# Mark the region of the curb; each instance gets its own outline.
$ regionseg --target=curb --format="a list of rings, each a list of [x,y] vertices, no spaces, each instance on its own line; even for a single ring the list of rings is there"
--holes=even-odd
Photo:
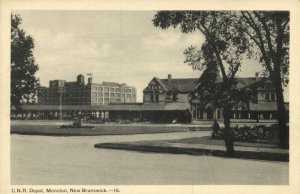
[[[234,155],[232,156],[227,156],[226,151],[201,148],[191,148],[175,147],[163,146],[143,145],[139,145],[127,143],[102,143],[98,144],[94,145],[95,148],[106,149],[127,150],[145,152],[165,153],[178,154],[182,154],[195,155],[202,156],[200,155],[214,156],[230,158],[254,159],[274,161],[281,161],[288,162],[289,160],[289,154],[279,153],[264,152],[246,151],[235,151]]]

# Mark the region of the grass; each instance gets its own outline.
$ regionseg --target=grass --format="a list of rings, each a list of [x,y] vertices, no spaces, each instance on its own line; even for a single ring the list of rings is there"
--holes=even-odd
[[[236,150],[235,151],[234,155],[229,156],[227,155],[223,140],[213,140],[208,136],[204,136],[206,137],[189,138],[174,140],[137,141],[133,142],[102,143],[93,145],[95,148],[108,149],[127,150],[143,152],[166,153],[178,154],[199,155],[206,155],[213,156],[228,157],[250,159],[268,160],[275,161],[289,161],[289,155],[288,150],[272,149],[277,147],[271,147],[271,145],[263,144],[252,143],[236,142],[234,146],[244,146]],[[248,146],[249,147],[255,147],[253,148],[244,148]]]
[[[211,137],[209,136],[205,136],[203,137],[188,138],[176,140],[170,140],[166,142],[175,143],[180,143],[193,144],[197,144],[214,145],[225,146],[224,140],[211,139]],[[237,146],[253,147],[257,147],[274,148],[278,148],[278,146],[274,144],[257,143],[239,142],[234,142],[234,145]]]

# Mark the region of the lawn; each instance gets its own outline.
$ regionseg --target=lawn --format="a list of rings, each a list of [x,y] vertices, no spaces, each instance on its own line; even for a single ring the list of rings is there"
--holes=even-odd
[[[223,146],[225,145],[224,140],[213,139],[209,136],[204,136],[202,137],[188,138],[176,140],[170,140],[167,142],[172,143],[180,143],[193,144],[197,144],[214,145],[219,145]],[[234,145],[238,146],[255,147],[275,148],[279,147],[278,146],[274,144],[257,143],[239,142],[234,142]]]

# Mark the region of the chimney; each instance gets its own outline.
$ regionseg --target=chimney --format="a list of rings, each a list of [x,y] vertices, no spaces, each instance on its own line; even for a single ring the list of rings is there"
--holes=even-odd
[[[77,84],[81,86],[84,86],[84,76],[81,74],[80,73],[77,77]]]
[[[168,74],[168,82],[171,83],[172,77],[172,75],[170,74]]]
[[[256,72],[255,74],[256,82],[258,80],[259,76],[259,72]]]
[[[89,77],[88,80],[88,84],[91,85],[92,83],[92,77]]]

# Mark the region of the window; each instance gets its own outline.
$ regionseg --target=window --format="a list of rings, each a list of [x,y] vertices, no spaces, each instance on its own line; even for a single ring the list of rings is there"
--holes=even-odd
[[[154,101],[154,97],[152,93],[150,96],[150,101],[153,102]]]
[[[275,94],[276,93],[272,93],[271,96],[271,100],[274,101],[275,101],[275,97],[276,99]]]
[[[177,101],[177,94],[173,94],[172,99],[173,101]]]
[[[109,88],[107,87],[105,87],[104,90],[105,92],[109,92]]]
[[[116,88],[116,92],[120,92],[120,89],[118,88]]]
[[[171,100],[171,95],[169,94],[168,93],[166,99],[169,100]]]
[[[156,102],[159,102],[159,95],[155,95],[155,98]]]
[[[221,113],[220,115],[220,110],[218,108],[217,113],[217,118],[220,119]]]
[[[104,95],[105,97],[109,97],[109,93],[105,93]]]
[[[268,102],[270,99],[270,94],[268,92],[265,97],[265,98]]]

